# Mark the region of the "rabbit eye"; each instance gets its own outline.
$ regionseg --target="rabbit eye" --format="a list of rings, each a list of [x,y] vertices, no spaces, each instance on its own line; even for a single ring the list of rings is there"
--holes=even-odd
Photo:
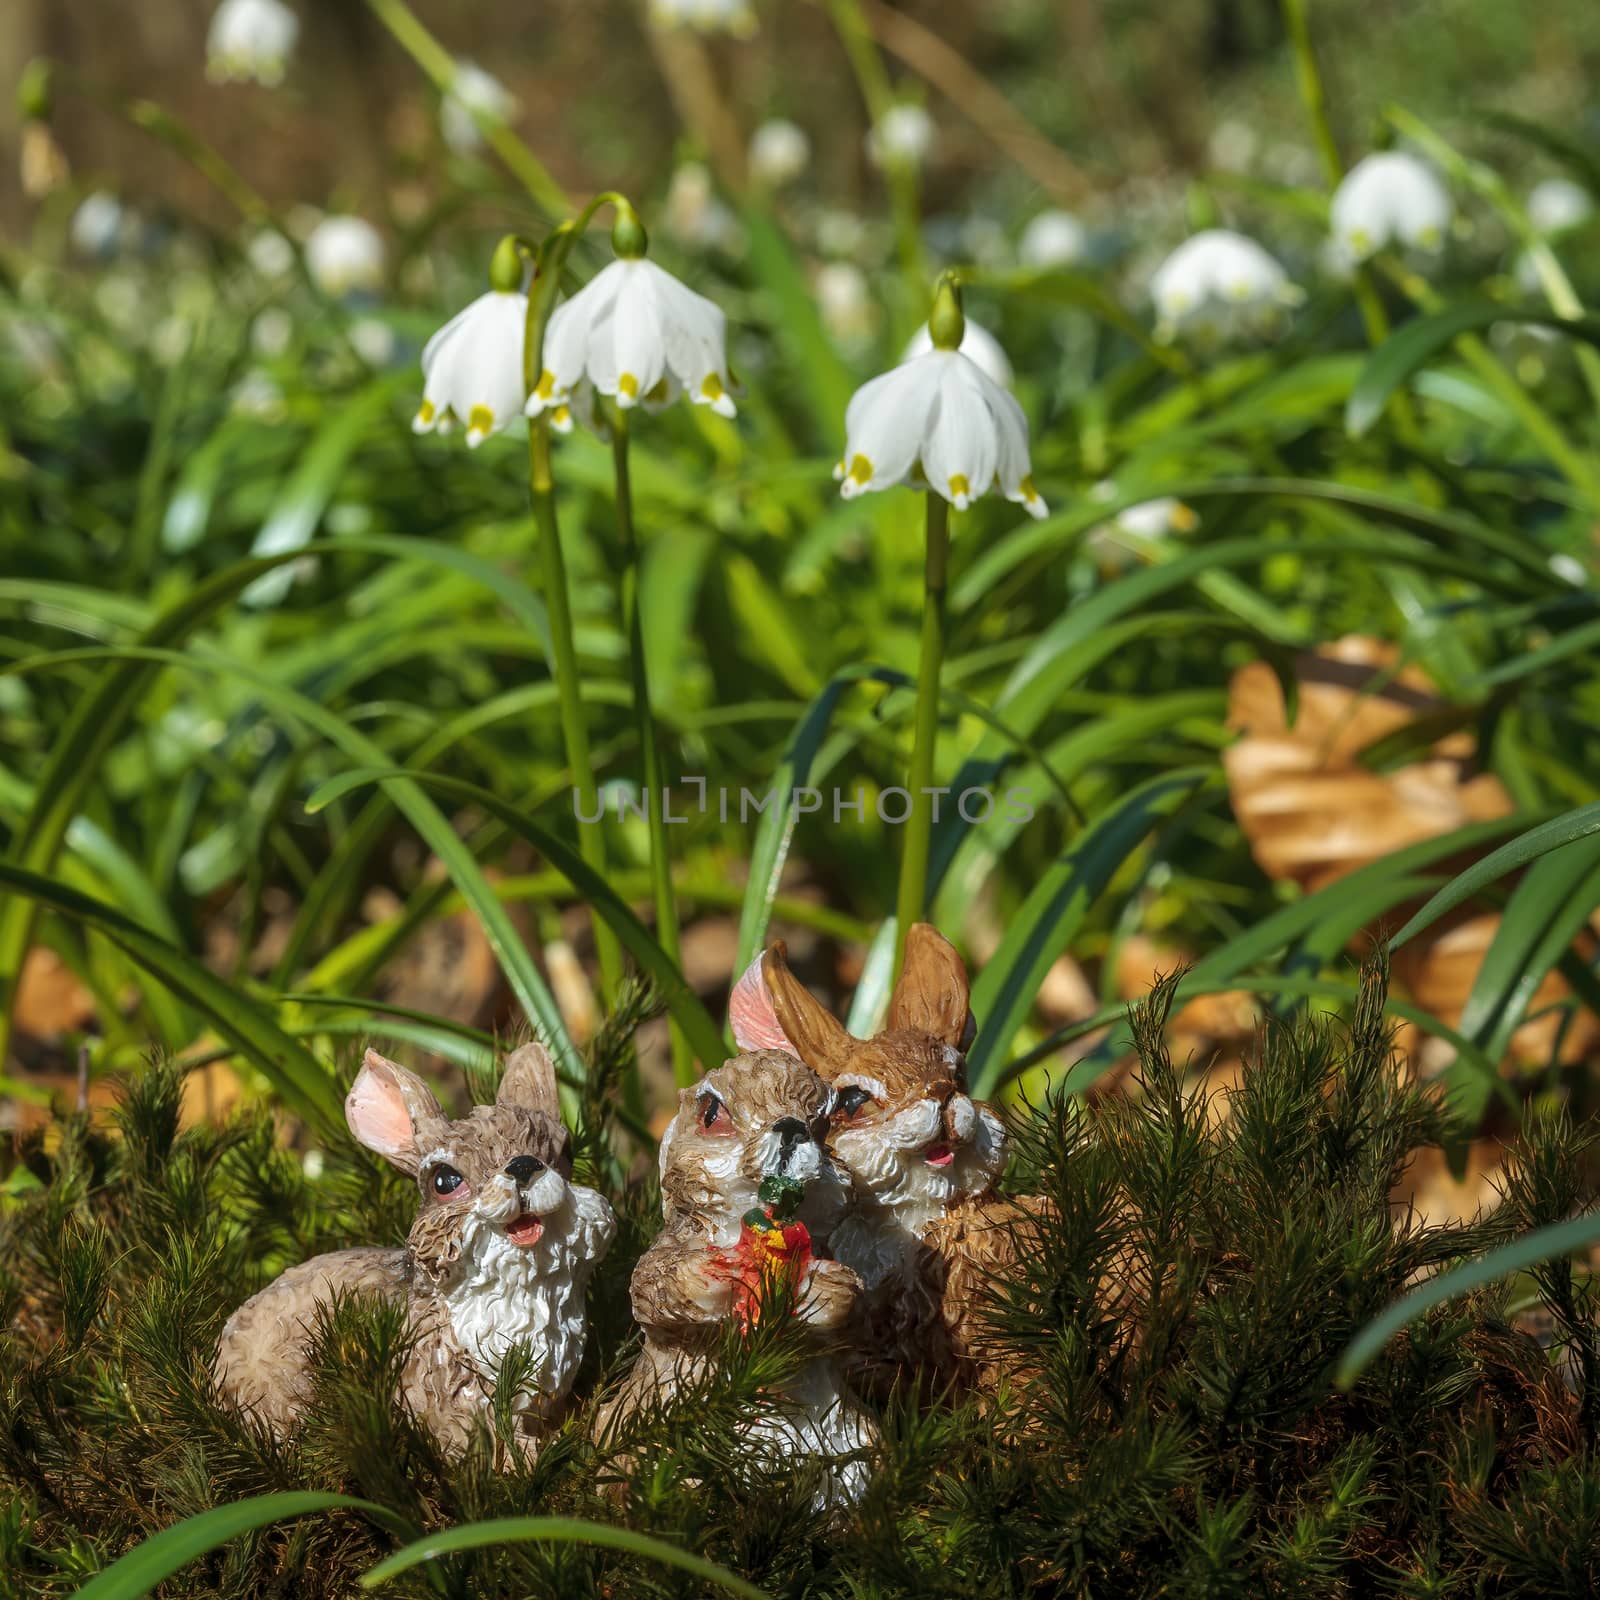
[[[852,1118],[865,1107],[873,1103],[874,1098],[870,1091],[860,1086],[849,1086],[839,1092],[836,1103],[839,1113],[848,1118]]]
[[[441,1197],[450,1195],[458,1189],[464,1181],[462,1174],[448,1165],[440,1165],[433,1170],[431,1177],[431,1185],[434,1192]]]
[[[707,1093],[699,1098],[699,1120],[705,1132],[718,1135],[733,1133],[733,1126],[731,1118],[724,1103],[715,1094]]]

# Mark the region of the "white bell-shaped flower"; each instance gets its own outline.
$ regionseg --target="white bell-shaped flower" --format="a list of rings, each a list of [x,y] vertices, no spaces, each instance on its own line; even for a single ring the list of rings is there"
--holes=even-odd
[[[575,406],[583,415],[584,384],[626,409],[642,404],[655,408],[669,404],[680,393],[728,418],[736,414],[726,350],[726,318],[720,308],[644,257],[647,239],[636,217],[626,213],[611,235],[619,257],[553,313],[546,328],[541,376],[525,407],[529,416]]]
[[[889,108],[867,134],[867,149],[870,159],[881,168],[900,165],[915,169],[921,166],[932,152],[936,131],[932,116],[920,104],[905,102]]]
[[[756,31],[756,16],[750,0],[650,0],[649,9],[651,20],[658,28],[689,27],[705,33],[726,33],[738,37],[748,37]]]
[[[1283,309],[1301,297],[1276,259],[1254,240],[1230,230],[1212,229],[1196,234],[1179,246],[1155,273],[1150,290],[1159,316],[1158,337],[1170,338],[1179,333],[1192,334],[1203,340],[1223,340],[1242,333],[1259,334],[1271,331],[1281,319]]]
[[[1390,244],[1433,252],[1442,248],[1453,218],[1453,206],[1447,190],[1431,167],[1416,157],[1396,150],[1367,156],[1347,173],[1331,200],[1331,221],[1334,237],[1356,261],[1363,261]]]
[[[529,301],[521,290],[522,264],[515,240],[508,237],[498,245],[490,270],[491,289],[463,309],[430,339],[423,350],[424,398],[412,426],[417,433],[448,432],[458,423],[466,427],[466,443],[474,448],[522,416],[526,395],[522,360]]]
[[[925,485],[962,511],[985,492],[995,490],[1040,518],[1047,508],[1032,483],[1027,420],[1017,400],[960,350],[966,331],[955,286],[947,280],[940,286],[931,318],[931,348],[864,385],[851,399],[846,413],[846,450],[834,473],[845,498],[909,482]]]
[[[761,123],[751,136],[748,154],[749,173],[753,181],[770,188],[781,187],[795,180],[807,169],[811,156],[811,141],[803,129],[788,119],[775,118]]]
[[[498,79],[471,61],[459,59],[451,86],[440,106],[441,131],[446,144],[458,154],[467,155],[479,149],[483,143],[482,122],[505,123],[516,113],[518,106],[515,97]]]
[[[126,216],[123,206],[116,197],[105,191],[97,191],[88,195],[78,206],[73,214],[68,231],[72,247],[85,256],[100,258],[108,257],[116,248],[122,237]]]
[[[301,26],[297,14],[279,0],[222,0],[213,14],[207,37],[207,75],[215,81],[255,81],[270,87],[281,83]]]
[[[1022,265],[1033,270],[1047,270],[1074,266],[1082,260],[1086,250],[1087,236],[1083,225],[1069,213],[1056,208],[1038,213],[1025,227],[1018,243],[1018,257]]]
[[[960,353],[970,360],[996,384],[1008,389],[1013,385],[1014,374],[1012,366],[997,338],[970,318],[965,318],[965,329],[960,345]],[[924,323],[911,338],[901,357],[902,363],[934,351],[935,345],[929,325]]]
[[[1561,234],[1582,225],[1594,214],[1595,206],[1589,191],[1570,179],[1557,177],[1543,180],[1530,191],[1526,205],[1529,222],[1538,233],[1545,235]]]
[[[846,261],[830,261],[822,264],[815,273],[814,292],[823,325],[832,339],[844,345],[867,339],[876,327],[877,313],[866,278],[858,266]]]
[[[325,294],[337,298],[353,292],[375,292],[382,287],[386,253],[382,238],[374,227],[361,218],[350,216],[330,216],[320,220],[304,244],[307,266],[315,281]]]

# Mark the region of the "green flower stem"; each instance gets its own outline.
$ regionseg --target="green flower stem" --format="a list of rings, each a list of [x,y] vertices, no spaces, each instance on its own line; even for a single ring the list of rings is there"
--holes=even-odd
[[[666,819],[665,784],[649,689],[640,600],[640,560],[633,515],[629,453],[629,413],[613,402],[606,406],[612,434],[617,523],[622,552],[621,597],[627,635],[634,714],[642,760],[657,941],[671,962],[680,966],[680,938]],[[678,1022],[669,1019],[674,1076],[679,1087],[695,1082],[694,1056]]]
[[[933,786],[938,726],[939,684],[944,647],[949,531],[949,504],[931,490],[926,494],[926,547],[924,603],[916,699],[913,750],[908,784],[912,807],[906,828],[898,891],[895,972],[900,972],[910,925],[923,918],[935,796],[924,792]]]
[[[484,137],[544,213],[555,221],[568,216],[572,206],[563,189],[524,141],[507,124],[491,118],[479,118],[479,125]],[[442,95],[450,92],[456,76],[456,61],[402,0],[366,0],[371,11],[414,60]]]
[[[561,545],[551,469],[548,419],[544,415],[529,422],[530,489],[543,571],[543,587],[553,643],[555,672],[566,757],[574,778],[582,814],[578,824],[579,851],[585,862],[603,876],[606,871],[604,832],[580,692],[580,675],[576,654],[564,558]],[[621,948],[608,925],[591,908],[591,918],[601,974],[602,994],[608,1003],[614,1001],[622,976]]]
[[[858,0],[825,0],[828,14],[845,49],[873,125],[878,126],[895,102],[892,85]],[[884,168],[890,191],[897,244],[903,272],[919,311],[924,304],[928,274],[922,237],[917,173],[909,163],[889,159]]]

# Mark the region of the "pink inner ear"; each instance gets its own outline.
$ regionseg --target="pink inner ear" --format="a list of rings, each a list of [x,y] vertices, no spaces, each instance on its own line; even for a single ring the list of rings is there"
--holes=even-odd
[[[346,1117],[351,1130],[363,1145],[391,1159],[414,1155],[414,1133],[410,1116],[400,1086],[390,1076],[364,1068],[346,1099]]]
[[[741,1050],[751,1051],[769,1049],[799,1054],[779,1023],[762,972],[763,955],[758,955],[731,990],[728,1016],[735,1040]]]

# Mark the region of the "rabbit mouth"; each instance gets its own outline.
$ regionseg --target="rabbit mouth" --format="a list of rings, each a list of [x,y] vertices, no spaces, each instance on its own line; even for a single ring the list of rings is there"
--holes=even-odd
[[[521,1213],[506,1226],[506,1235],[515,1244],[522,1247],[530,1247],[537,1243],[544,1231],[544,1224],[541,1218],[530,1213]]]
[[[949,1166],[954,1160],[954,1149],[948,1142],[940,1141],[927,1146],[924,1152],[924,1161],[929,1167],[942,1168]]]

